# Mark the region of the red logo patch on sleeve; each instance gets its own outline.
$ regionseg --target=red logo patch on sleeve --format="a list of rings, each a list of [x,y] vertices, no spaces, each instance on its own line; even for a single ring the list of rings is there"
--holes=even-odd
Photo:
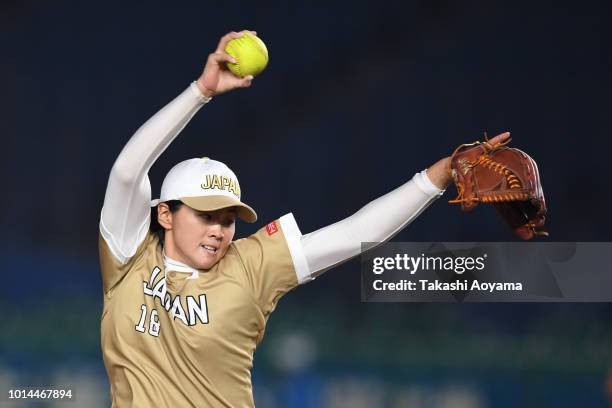
[[[278,228],[275,221],[272,222],[266,225],[266,229],[269,236],[273,235],[274,233],[278,232]]]

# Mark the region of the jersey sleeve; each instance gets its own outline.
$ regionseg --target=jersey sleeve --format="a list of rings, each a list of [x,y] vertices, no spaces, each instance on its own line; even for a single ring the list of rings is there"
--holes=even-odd
[[[100,265],[102,275],[103,289],[105,295],[109,297],[111,292],[123,278],[137,263],[148,246],[155,245],[157,239],[154,233],[149,232],[138,246],[134,255],[124,262],[118,259],[101,233],[100,232],[98,241]]]
[[[301,233],[292,214],[290,213],[270,223],[251,236],[235,241],[234,246],[239,255],[244,267],[248,284],[255,298],[266,316],[274,310],[279,299],[286,293],[300,284],[309,280],[308,266],[299,241]]]

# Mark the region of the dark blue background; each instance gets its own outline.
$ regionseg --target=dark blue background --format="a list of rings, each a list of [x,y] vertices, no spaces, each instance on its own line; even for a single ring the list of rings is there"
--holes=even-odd
[[[237,236],[245,236],[281,214],[293,212],[304,234],[350,215],[366,203],[410,179],[413,174],[452,152],[457,145],[510,129],[514,145],[530,153],[538,161],[549,212],[547,223],[551,241],[610,241],[609,179],[611,66],[609,12],[605,2],[519,4],[511,1],[468,1],[344,2],[304,5],[267,2],[96,3],[58,0],[6,2],[0,6],[3,158],[0,163],[4,196],[0,203],[3,294],[0,303],[7,315],[0,322],[0,370],[21,385],[50,382],[59,367],[92,367],[94,393],[107,394],[98,341],[101,284],[97,264],[97,227],[109,170],[122,147],[138,127],[197,78],[220,36],[231,30],[255,29],[270,49],[270,65],[250,88],[219,96],[206,105],[156,163],[150,175],[156,197],[164,175],[177,161],[205,155],[226,162],[239,176],[245,201],[257,210],[261,220],[255,225],[239,224]],[[348,373],[369,372],[387,394],[394,381],[438,392],[445,378],[451,385],[467,377],[485,405],[501,406],[499,388],[486,379],[496,375],[521,392],[512,393],[513,404],[541,406],[558,383],[565,383],[557,406],[576,398],[603,405],[603,386],[608,360],[610,309],[606,304],[528,305],[376,305],[359,303],[359,264],[354,260],[299,289],[282,300],[256,359],[255,383],[272,394],[258,397],[262,406],[324,406],[281,393],[268,347],[285,332],[303,329],[308,316],[318,310],[320,330],[309,331],[319,356],[309,368],[319,380],[296,379],[312,396]],[[445,202],[456,194],[453,188],[394,239],[401,241],[510,241],[515,239],[492,209],[482,206],[467,215]],[[403,351],[402,336],[414,335],[415,322],[421,322],[414,350],[431,351],[431,341],[442,341],[441,350],[461,349],[492,337],[495,350],[506,350],[506,340],[515,346],[519,364],[513,368],[491,357],[474,364],[478,348],[464,360],[439,364],[431,357],[415,363],[416,351],[392,363],[369,351],[349,352],[345,343],[383,345],[389,353]],[[523,344],[546,344],[540,353],[556,354],[535,367]],[[396,374],[401,367],[412,367],[408,375]],[[375,316],[381,328],[362,316]],[[571,360],[591,362],[573,367]],[[457,341],[452,330],[464,333]]]

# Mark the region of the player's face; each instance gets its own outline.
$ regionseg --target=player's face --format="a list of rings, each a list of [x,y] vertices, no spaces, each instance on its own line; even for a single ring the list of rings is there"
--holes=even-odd
[[[228,208],[207,212],[195,210],[183,204],[179,210],[172,215],[172,230],[167,232],[172,234],[173,257],[169,252],[168,256],[198,269],[208,269],[215,265],[225,254],[233,238],[235,231],[236,209]]]

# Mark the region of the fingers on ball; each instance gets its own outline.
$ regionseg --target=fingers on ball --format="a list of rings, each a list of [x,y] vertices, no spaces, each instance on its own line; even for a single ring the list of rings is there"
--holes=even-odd
[[[245,87],[250,87],[252,83],[253,78],[255,78],[251,75],[249,75],[243,78],[242,79],[242,86]]]
[[[209,61],[220,62],[226,62],[235,63],[237,62],[234,57],[233,57],[229,54],[225,52],[214,52],[216,53],[209,54]]]
[[[241,37],[243,35],[240,33],[235,31],[231,31],[223,36],[220,40],[216,50],[216,52],[219,52],[224,50],[227,43],[233,39]]]

